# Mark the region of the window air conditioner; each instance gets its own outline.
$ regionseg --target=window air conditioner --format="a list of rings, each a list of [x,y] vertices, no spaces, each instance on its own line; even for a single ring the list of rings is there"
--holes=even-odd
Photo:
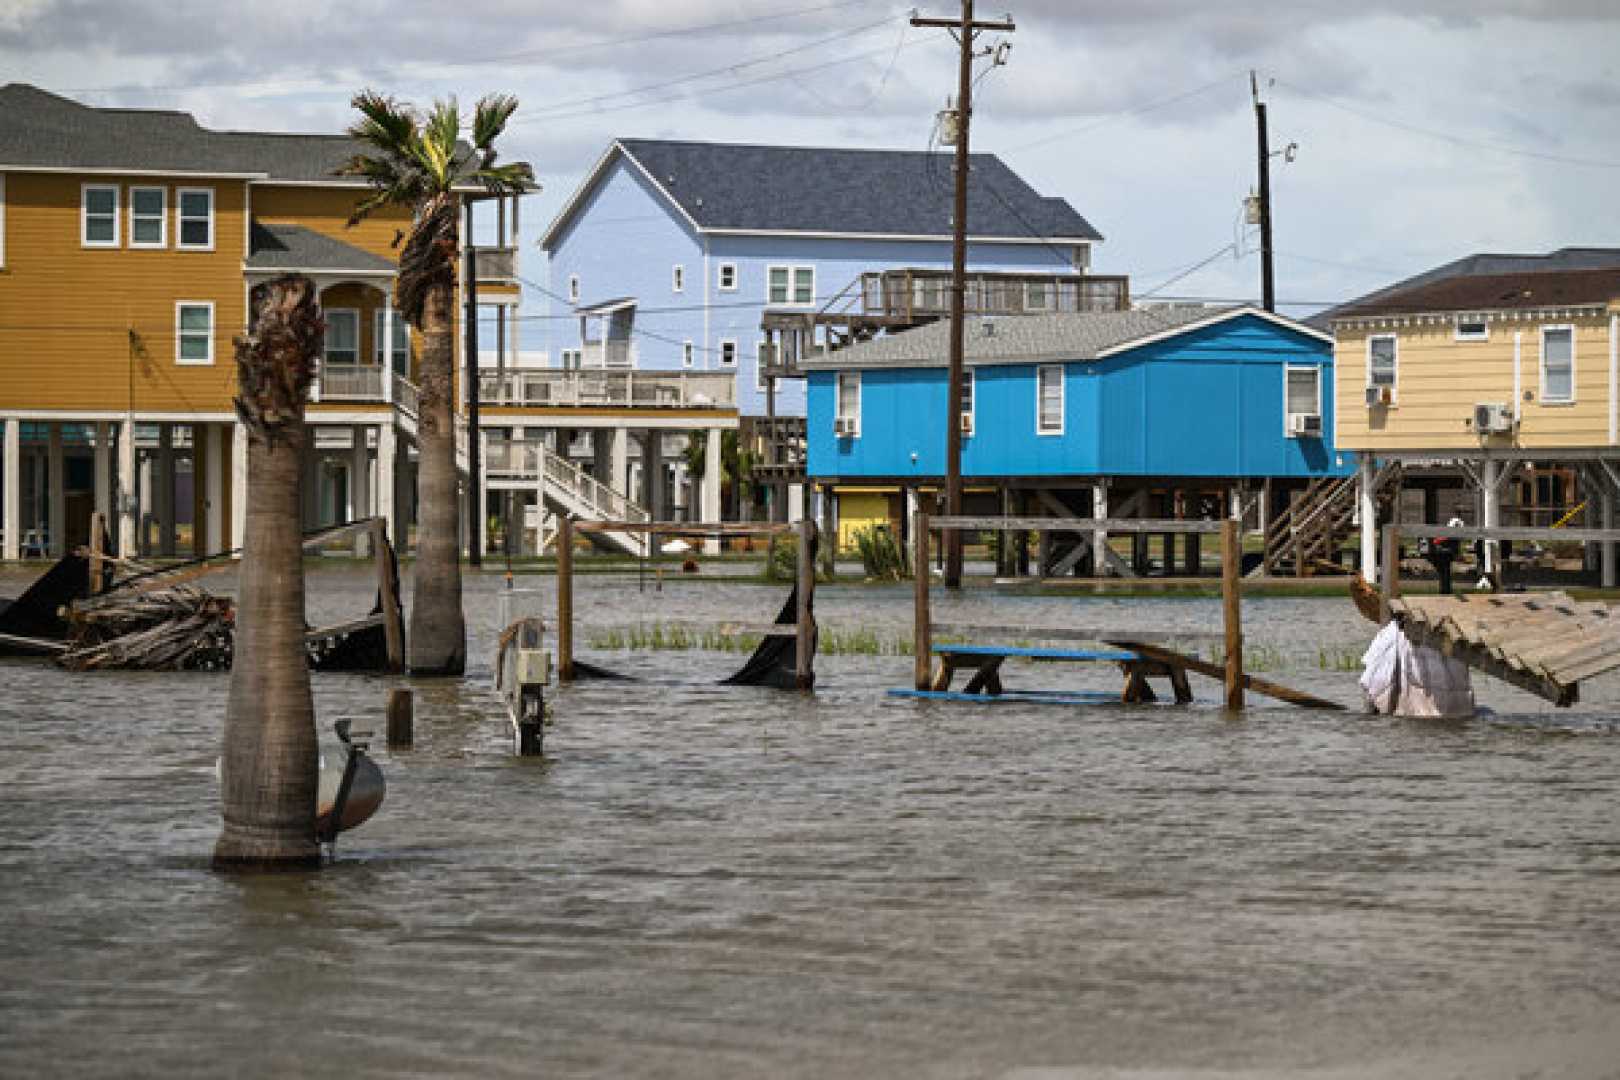
[[[1478,403],[1474,405],[1473,421],[1476,432],[1482,434],[1490,434],[1512,432],[1515,421],[1508,403]]]
[[[834,424],[835,437],[853,437],[856,433],[856,423],[853,417],[836,417]]]
[[[1366,404],[1368,408],[1391,405],[1393,398],[1392,389],[1388,387],[1370,386],[1366,388]]]
[[[1322,437],[1322,417],[1318,414],[1303,414],[1295,413],[1288,416],[1288,432],[1291,437]]]

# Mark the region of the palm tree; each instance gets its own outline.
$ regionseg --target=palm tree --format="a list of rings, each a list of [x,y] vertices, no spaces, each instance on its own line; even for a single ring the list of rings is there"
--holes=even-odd
[[[453,404],[453,298],[459,242],[459,189],[474,183],[497,195],[531,189],[534,171],[524,162],[497,165],[494,143],[518,105],[515,97],[494,94],[479,101],[472,121],[471,146],[459,140],[460,116],[455,100],[437,101],[426,117],[395,99],[365,90],[351,101],[362,117],[349,128],[349,135],[375,152],[357,154],[338,170],[338,174],[365,177],[375,189],[352,210],[351,225],[384,206],[410,208],[414,221],[401,254],[395,292],[398,309],[424,340],[419,366],[418,467],[419,524],[408,638],[410,671],[414,674],[460,675],[465,667],[465,634],[458,546],[458,511]]]
[[[238,383],[237,414],[248,432],[246,521],[237,610],[237,623],[222,756],[222,830],[214,851],[215,866],[256,868],[319,865],[320,853],[315,831],[318,784],[318,751],[304,634],[305,604],[301,528],[301,461],[305,438],[304,407],[325,335],[315,285],[308,277],[290,274],[251,290],[251,331],[235,341]]]

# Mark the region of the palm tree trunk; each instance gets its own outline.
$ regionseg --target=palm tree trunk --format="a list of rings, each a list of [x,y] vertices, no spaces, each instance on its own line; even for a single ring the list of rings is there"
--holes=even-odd
[[[320,865],[320,851],[315,832],[318,786],[318,751],[305,641],[305,600],[301,534],[301,456],[305,441],[303,402],[323,328],[314,304],[314,285],[306,279],[286,278],[253,290],[257,331],[263,341],[238,340],[239,415],[248,428],[246,532],[241,566],[234,653],[225,725],[222,783],[223,829],[214,849],[214,865],[233,868],[291,868]]]
[[[412,674],[460,676],[465,668],[465,624],[463,615],[458,536],[459,508],[453,409],[453,348],[450,286],[437,283],[429,288],[423,305],[418,434],[418,531],[413,576],[413,592],[408,635],[409,667]]]

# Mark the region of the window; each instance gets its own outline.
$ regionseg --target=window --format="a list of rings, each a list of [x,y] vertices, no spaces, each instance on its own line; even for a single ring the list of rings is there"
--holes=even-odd
[[[582,349],[564,349],[559,352],[563,368],[577,371],[582,365]]]
[[[1284,367],[1285,381],[1285,434],[1292,437],[1306,436],[1320,438],[1322,433],[1321,386],[1321,368],[1316,366],[1298,366],[1288,365]]]
[[[1064,423],[1063,365],[1042,365],[1037,368],[1037,435],[1062,434]]]
[[[578,304],[581,297],[580,280],[578,275],[570,275],[568,278],[568,298],[571,303]]]
[[[1027,282],[1024,287],[1025,295],[1025,310],[1033,312],[1043,312],[1052,310],[1050,286],[1044,282]]]
[[[680,293],[684,291],[684,266],[679,264],[675,264],[672,270],[672,291],[676,293]]]
[[[1367,386],[1388,390],[1392,394],[1396,385],[1398,354],[1396,335],[1373,335],[1368,338],[1368,365]]]
[[[682,366],[689,369],[694,366],[694,344],[690,341],[684,341],[682,348]]]
[[[177,247],[182,249],[203,250],[212,250],[214,246],[214,194],[211,188],[182,188],[177,190]]]
[[[119,188],[115,185],[94,185],[86,184],[81,187],[81,242],[84,247],[118,247]]]
[[[330,308],[323,311],[326,323],[324,353],[324,359],[327,364],[354,365],[359,361],[359,325],[358,310]]]
[[[767,302],[773,304],[812,305],[815,297],[813,266],[773,266],[768,268],[767,276],[768,288]]]
[[[193,302],[181,301],[176,304],[176,360],[177,364],[200,365],[213,364],[213,326],[214,306],[212,302]]]
[[[720,364],[724,367],[735,367],[737,359],[737,342],[733,340],[725,340],[720,342]]]
[[[962,434],[966,436],[972,435],[974,431],[974,415],[975,373],[970,370],[964,370],[961,391],[960,421]]]
[[[1547,326],[1542,328],[1541,335],[1542,378],[1541,399],[1543,404],[1571,403],[1575,400],[1573,326]]]
[[[738,286],[737,266],[733,263],[720,263],[718,270],[718,288],[722,291],[735,291]]]
[[[132,248],[162,248],[166,246],[166,189],[161,187],[131,187],[129,207],[129,243]]]
[[[394,370],[402,374],[408,374],[410,370],[410,327],[397,310],[378,309],[374,313],[373,339],[373,361],[381,366],[385,359],[384,347],[386,343],[384,328],[385,315],[391,315]]]
[[[1090,268],[1091,262],[1089,245],[1075,245],[1072,251],[1072,267],[1078,273],[1084,273]]]
[[[835,436],[858,437],[859,433],[861,380],[859,372],[841,372],[837,374],[835,413]]]
[[[1488,322],[1484,316],[1474,315],[1458,316],[1455,325],[1454,336],[1456,341],[1488,341],[1489,337]]]

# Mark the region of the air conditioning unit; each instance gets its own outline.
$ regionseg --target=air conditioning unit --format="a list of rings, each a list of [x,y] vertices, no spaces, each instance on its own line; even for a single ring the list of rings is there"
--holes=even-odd
[[[969,413],[961,413],[960,420],[961,434],[965,436],[972,436],[974,429],[973,415]]]
[[[1506,403],[1476,403],[1474,407],[1473,424],[1477,434],[1491,434],[1512,432],[1515,421],[1510,405]]]
[[[1392,389],[1388,387],[1368,386],[1366,390],[1366,404],[1368,408],[1392,405],[1393,397]]]
[[[1318,414],[1305,414],[1295,413],[1288,416],[1288,431],[1290,436],[1297,437],[1311,437],[1320,438],[1322,434],[1322,417]]]
[[[855,419],[851,417],[835,417],[834,427],[835,437],[854,437],[857,433],[857,427]]]

